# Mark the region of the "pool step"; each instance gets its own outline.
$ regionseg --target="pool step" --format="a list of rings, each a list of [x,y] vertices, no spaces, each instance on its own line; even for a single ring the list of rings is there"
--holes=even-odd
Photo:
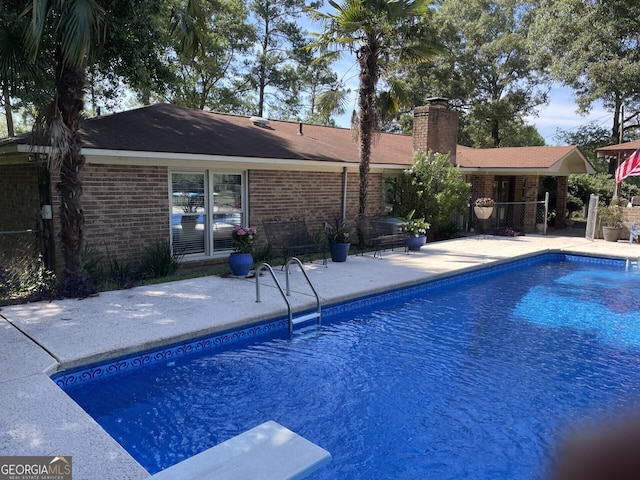
[[[274,421],[268,421],[256,427],[153,475],[149,480],[286,480],[296,480],[304,478],[331,461],[330,453]]]
[[[319,327],[321,324],[321,305],[320,298],[316,290],[307,274],[301,261],[297,257],[292,257],[284,266],[286,285],[286,295],[282,288],[271,266],[267,263],[262,263],[256,270],[255,278],[256,280],[256,302],[260,303],[260,284],[259,279],[263,271],[269,272],[274,282],[287,306],[289,323],[289,337],[293,337],[293,328],[294,326],[312,319],[316,320]],[[314,294],[316,301],[316,312],[305,314],[295,318],[293,316],[291,304],[287,297],[291,295],[290,280],[290,268],[293,263],[298,265],[308,285]]]
[[[293,317],[291,322],[295,325],[297,325],[306,322],[310,320],[316,320],[320,317],[320,313],[316,311],[315,311],[297,317]]]

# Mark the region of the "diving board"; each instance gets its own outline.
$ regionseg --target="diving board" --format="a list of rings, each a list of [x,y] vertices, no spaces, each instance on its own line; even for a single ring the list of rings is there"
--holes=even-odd
[[[283,480],[295,480],[302,479],[331,461],[330,453],[274,421],[268,421],[256,427],[153,475],[150,480]]]

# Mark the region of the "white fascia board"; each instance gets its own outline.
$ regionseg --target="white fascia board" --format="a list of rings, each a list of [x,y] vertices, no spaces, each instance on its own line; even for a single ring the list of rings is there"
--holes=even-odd
[[[462,174],[474,174],[497,175],[515,176],[520,175],[550,175],[549,171],[547,169],[533,168],[497,168],[475,167],[459,167]]]
[[[36,153],[49,153],[51,149],[48,147],[19,144],[11,144],[0,147],[0,164],[17,164],[28,163],[28,155]]]
[[[81,153],[85,155],[88,163],[100,163],[126,165],[148,165],[174,167],[205,167],[213,163],[222,168],[284,170],[305,170],[312,171],[341,169],[345,167],[355,170],[359,168],[359,163],[352,163],[325,161],[269,158],[211,155],[164,152],[130,151],[118,151],[102,149],[91,149],[83,148]],[[389,168],[404,169],[409,167],[384,164],[372,164],[371,169],[375,171]]]
[[[51,147],[47,146],[38,145],[22,144],[17,144],[17,151],[21,153],[51,153]]]

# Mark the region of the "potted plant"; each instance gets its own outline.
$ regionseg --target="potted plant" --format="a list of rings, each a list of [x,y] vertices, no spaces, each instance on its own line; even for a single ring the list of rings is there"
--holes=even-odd
[[[413,218],[415,212],[415,208],[406,216],[401,228],[403,232],[407,234],[405,242],[408,249],[414,251],[418,251],[426,242],[426,235],[427,231],[430,227],[430,224],[426,222],[424,218]]]
[[[622,229],[623,214],[621,209],[616,205],[610,205],[608,206],[603,206],[598,208],[598,214],[602,228],[603,237],[605,241],[616,242],[619,240]]]
[[[232,231],[232,246],[234,251],[230,255],[228,260],[231,269],[234,276],[246,277],[251,269],[253,262],[252,254],[257,237],[257,230],[253,227],[247,227],[235,226]]]
[[[181,219],[182,232],[188,237],[194,235],[199,218],[202,211],[199,211],[199,209],[203,210],[203,202],[201,197],[196,194],[188,194],[186,203],[183,207],[184,214]]]
[[[480,197],[475,200],[474,207],[474,212],[476,216],[480,219],[488,219],[492,215],[495,204],[495,202],[492,198],[488,197]]]
[[[350,249],[351,227],[347,226],[343,221],[338,218],[337,217],[333,224],[325,223],[325,233],[329,246],[332,262],[345,262],[347,258]]]

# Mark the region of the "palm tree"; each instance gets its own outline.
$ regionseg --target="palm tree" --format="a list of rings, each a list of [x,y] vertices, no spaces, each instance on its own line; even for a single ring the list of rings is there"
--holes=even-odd
[[[2,96],[0,104],[4,107],[7,127],[7,133],[9,137],[14,136],[12,105],[11,100],[19,87],[32,82],[37,78],[36,64],[30,62],[24,50],[23,31],[26,20],[20,17],[20,12],[23,7],[23,2],[5,0],[4,10],[0,12],[0,92]]]
[[[31,58],[35,60],[41,49],[50,48],[56,63],[55,73],[56,91],[53,101],[41,114],[40,123],[50,145],[49,166],[52,172],[59,172],[59,180],[55,187],[60,196],[60,235],[64,265],[63,294],[67,296],[84,296],[96,290],[84,267],[83,253],[84,245],[84,214],[81,201],[82,189],[81,173],[86,159],[81,153],[81,139],[79,131],[84,107],[84,91],[86,84],[86,69],[92,49],[98,46],[104,31],[104,15],[108,0],[32,0],[23,14],[30,16],[30,24],[26,33],[25,46]],[[181,52],[189,50],[194,51],[200,47],[199,33],[194,30],[199,24],[199,0],[171,1],[173,30],[180,43]]]
[[[64,282],[73,286],[79,296],[85,295],[94,289],[84,268],[83,255],[83,240],[84,218],[81,200],[82,192],[81,173],[86,160],[81,153],[80,124],[84,105],[85,72],[90,49],[97,44],[103,20],[103,10],[96,0],[33,0],[24,13],[30,14],[31,20],[26,36],[26,49],[34,60],[43,44],[54,45],[56,93],[52,102],[41,115],[40,121],[45,128],[50,146],[50,168],[60,173],[56,189],[60,195],[60,234],[64,264]]]
[[[373,137],[383,112],[381,106],[384,101],[386,113],[398,110],[402,101],[399,89],[394,88],[382,95],[377,95],[377,86],[382,74],[404,63],[424,61],[441,51],[425,21],[429,15],[429,0],[345,0],[340,4],[329,0],[329,4],[334,8],[335,13],[326,13],[315,10],[310,11],[313,19],[323,22],[324,28],[310,48],[317,48],[325,52],[322,58],[337,59],[345,51],[354,54],[359,67],[358,112],[354,122],[359,144],[360,174],[359,214],[366,215],[369,166]]]

